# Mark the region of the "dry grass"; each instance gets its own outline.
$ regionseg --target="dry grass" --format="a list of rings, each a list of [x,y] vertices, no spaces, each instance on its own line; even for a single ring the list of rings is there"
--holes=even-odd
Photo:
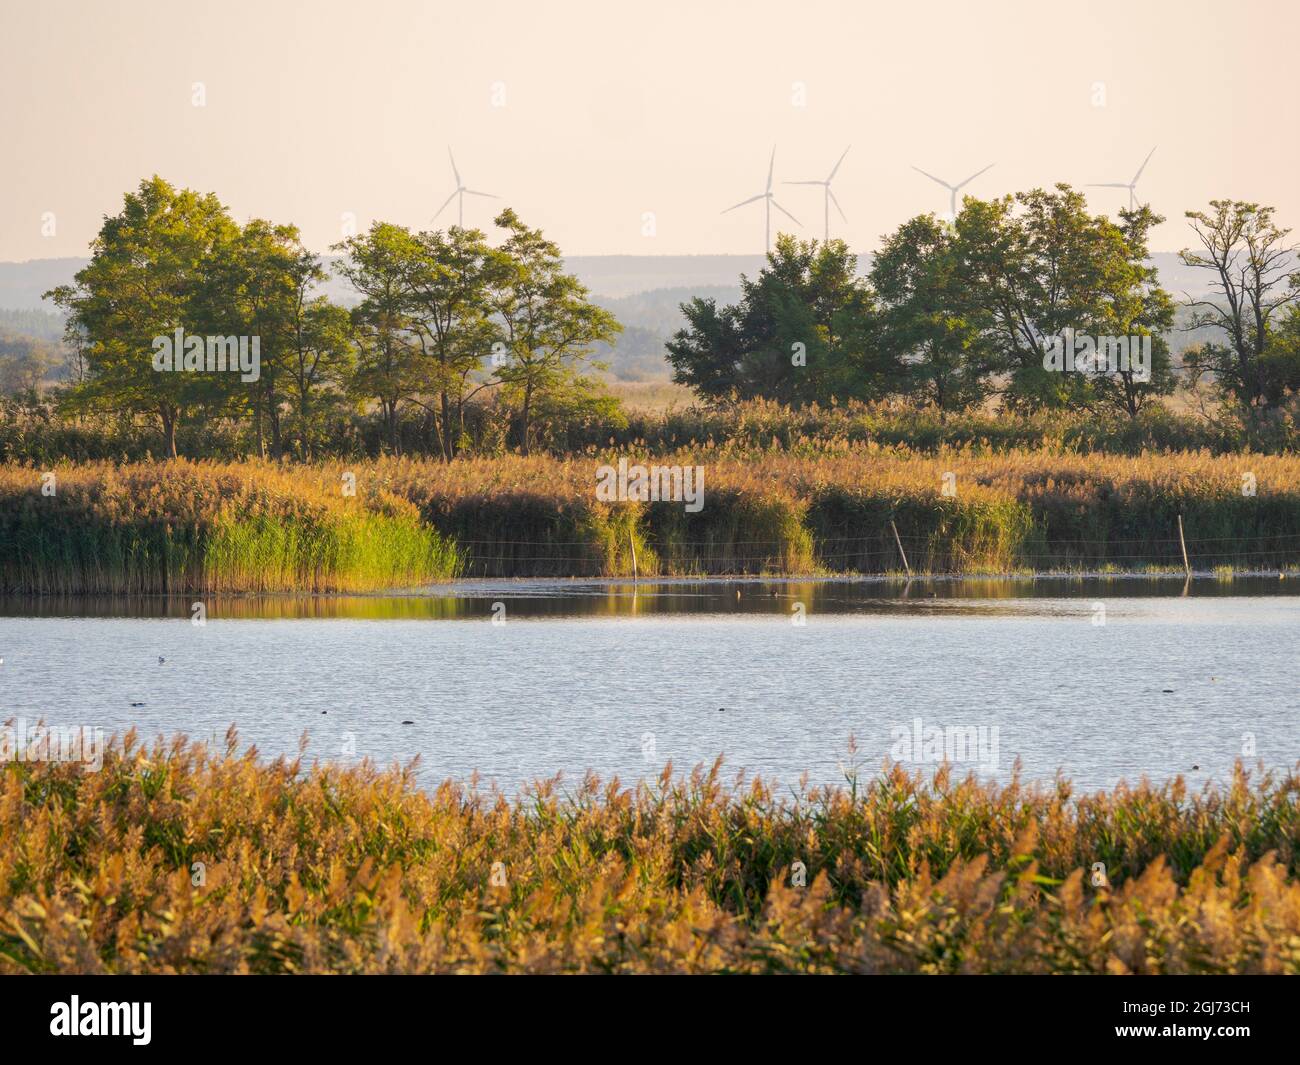
[[[693,391],[687,387],[667,380],[639,381],[626,381],[611,379],[604,382],[607,391],[622,403],[629,412],[660,413],[697,404],[698,400]]]
[[[596,467],[616,455],[472,459],[450,465],[390,459],[367,468],[366,482],[416,503],[428,521],[465,549],[469,574],[495,576],[591,576],[631,574],[633,541],[641,574],[884,572],[903,569],[888,522],[895,521],[914,572],[996,573],[1090,569],[1183,568],[1176,524],[1181,513],[1194,567],[1276,570],[1300,563],[1300,456],[1214,456],[1207,453],[1153,454],[1132,457],[950,449],[923,455],[868,445],[810,457],[776,449],[745,455],[710,445],[653,456],[637,448],[625,453],[634,461],[703,466],[706,499],[702,513],[688,515],[679,503],[601,504],[594,497]],[[1255,495],[1241,493],[1246,472],[1254,476]],[[943,495],[946,475],[953,474],[954,496]]]
[[[0,466],[0,590],[53,592],[278,591],[364,591],[407,586],[453,575],[574,577],[628,576],[657,575],[880,573],[904,569],[889,522],[895,523],[913,572],[993,574],[1062,571],[1182,570],[1177,519],[1182,516],[1194,569],[1279,572],[1300,565],[1300,456],[1212,455],[1206,452],[1121,456],[962,448],[922,454],[866,444],[800,455],[777,446],[749,452],[709,444],[653,456],[641,447],[564,458],[511,455],[444,462],[404,459],[280,468],[259,463],[94,464],[58,469],[58,496],[42,497],[38,469]],[[600,502],[595,493],[597,466],[622,455],[635,462],[703,467],[704,510],[689,514],[680,503]],[[341,495],[345,473],[356,477],[356,498]],[[1254,478],[1255,495],[1241,492],[1246,473]]]
[[[515,803],[449,782],[430,794],[414,788],[412,770],[311,766],[238,754],[233,733],[218,753],[180,740],[143,749],[128,735],[96,774],[58,763],[5,763],[0,780],[0,972],[1071,972],[1300,972],[1299,777],[1239,774],[1225,789],[1188,793],[1182,781],[1075,798],[1064,781],[1048,789],[955,782],[944,769],[929,783],[896,769],[869,781],[781,800],[759,782],[722,786],[717,767],[630,790],[588,779],[571,798],[560,799],[553,781]],[[1095,887],[1086,871],[1104,861],[1110,884]],[[806,887],[793,882],[796,861],[807,867]]]

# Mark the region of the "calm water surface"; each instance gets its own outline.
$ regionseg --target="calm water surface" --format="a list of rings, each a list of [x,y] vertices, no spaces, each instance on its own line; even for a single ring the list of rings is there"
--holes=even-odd
[[[572,786],[589,770],[628,782],[657,775],[669,758],[679,770],[724,754],[727,766],[794,786],[804,772],[813,783],[841,782],[852,735],[862,769],[872,772],[917,728],[985,728],[985,760],[956,767],[1005,780],[1019,758],[1024,778],[1049,781],[1059,769],[1086,789],[1183,774],[1192,784],[1223,780],[1251,736],[1246,762],[1286,768],[1300,760],[1300,589],[1277,580],[1173,582],[1123,579],[1046,581],[739,581],[632,583],[469,583],[407,596],[213,601],[204,626],[191,624],[187,600],[0,600],[0,717],[166,735],[219,736],[232,724],[265,754],[292,753],[307,732],[310,752],[329,760],[405,761],[419,753],[423,782],[478,775],[509,793],[559,771]]]

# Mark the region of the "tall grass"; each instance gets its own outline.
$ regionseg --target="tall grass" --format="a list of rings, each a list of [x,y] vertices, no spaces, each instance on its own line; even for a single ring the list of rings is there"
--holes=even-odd
[[[202,589],[219,592],[364,591],[407,586],[459,574],[492,577],[606,577],[666,575],[888,573],[904,570],[900,541],[912,572],[977,574],[1183,570],[1178,521],[1181,515],[1192,567],[1200,572],[1281,571],[1300,566],[1300,457],[1198,452],[1113,456],[959,448],[924,454],[865,445],[813,454],[707,446],[661,454],[609,451],[565,458],[508,456],[441,462],[396,459],[345,465],[283,466],[181,462],[56,468],[58,494],[42,496],[38,469],[0,466],[0,591],[141,593]],[[692,514],[679,502],[601,502],[595,497],[596,468],[623,455],[648,463],[703,467],[704,509]],[[356,498],[341,495],[345,473],[355,478]],[[1255,494],[1242,493],[1247,474]]]
[[[920,454],[867,446],[809,456],[774,448],[748,454],[706,447],[655,455],[653,462],[704,467],[704,510],[688,514],[679,502],[598,504],[594,492],[596,466],[617,460],[614,452],[564,459],[510,456],[445,464],[385,459],[368,468],[374,483],[417,504],[427,521],[465,547],[467,573],[478,576],[607,576],[629,574],[634,541],[640,573],[669,575],[740,573],[882,573],[904,569],[890,522],[894,522],[914,572],[992,573],[1098,570],[1183,569],[1177,521],[1181,514],[1193,568],[1275,571],[1300,565],[1300,457],[1250,455],[1214,456],[1205,452],[1110,456],[1011,451],[994,454],[967,448]],[[1254,495],[1242,494],[1246,473],[1253,477]],[[630,455],[649,464],[649,454],[634,450]]]
[[[1181,780],[1076,797],[1064,779],[1047,788],[956,781],[945,768],[928,780],[898,770],[781,798],[759,780],[723,785],[719,765],[629,789],[588,778],[566,798],[554,780],[513,802],[449,781],[430,793],[414,787],[414,768],[387,770],[261,760],[230,733],[223,751],[177,740],[144,748],[130,735],[111,748],[99,773],[52,762],[6,762],[0,773],[0,972],[836,972],[1300,972],[1300,776],[1238,773],[1228,785],[1190,793]]]
[[[44,494],[41,471],[24,467],[0,467],[0,590],[43,594],[100,593],[139,594],[186,591],[221,593],[300,591],[368,591],[452,577],[460,563],[456,550],[444,537],[423,523],[412,504],[394,497],[347,498],[338,487],[333,495],[313,478],[302,478],[259,464],[230,465],[181,461],[122,467],[98,464],[53,469],[52,494]]]

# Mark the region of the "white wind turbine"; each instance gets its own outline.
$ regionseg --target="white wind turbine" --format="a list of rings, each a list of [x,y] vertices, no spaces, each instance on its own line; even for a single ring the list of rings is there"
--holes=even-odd
[[[950,217],[955,220],[957,213],[957,195],[958,191],[996,164],[990,164],[956,185],[951,184],[915,166],[912,168],[927,177],[946,188],[950,191]]]
[[[1127,183],[1090,183],[1088,187],[1124,188],[1129,190],[1129,207],[1132,211],[1135,206],[1135,193],[1136,185],[1148,162],[1157,148],[1153,148],[1135,174],[1132,180]]]
[[[801,225],[797,218],[775,201],[772,191],[772,186],[775,152],[774,146],[771,156],[765,192],[751,197],[721,212],[723,215],[742,206],[761,200],[765,201],[765,253],[770,250],[770,223],[771,209],[774,205],[778,210],[792,219],[797,224]]]
[[[796,181],[788,181],[782,183],[796,185],[815,185],[822,186],[824,190],[824,243],[829,241],[829,205],[833,201],[843,220],[847,223],[847,219],[831,188],[831,183],[844,159],[851,147],[849,147],[841,155],[826,179],[822,180]]]
[[[465,194],[489,198],[500,198],[494,195],[470,189],[465,186],[457,169],[450,147],[448,153],[456,184],[456,188],[433,216],[434,220],[438,217],[453,199],[459,199],[458,206],[458,226],[463,229],[463,198]]]

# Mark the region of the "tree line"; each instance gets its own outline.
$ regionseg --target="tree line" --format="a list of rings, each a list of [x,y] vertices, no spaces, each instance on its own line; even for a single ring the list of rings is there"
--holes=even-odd
[[[304,248],[297,227],[256,219],[239,226],[215,195],[178,189],[155,175],[126,196],[121,213],[106,219],[91,248],[91,262],[67,285],[46,294],[68,313],[66,340],[75,354],[75,382],[62,394],[63,409],[155,417],[171,455],[177,455],[177,432],[182,426],[225,418],[250,425],[259,453],[277,459],[291,453],[306,459],[329,445],[331,419],[345,411],[374,407],[382,418],[388,451],[400,451],[399,411],[415,406],[426,414],[426,449],[450,461],[464,446],[467,406],[488,396],[502,416],[510,444],[528,453],[540,419],[568,416],[609,403],[586,369],[597,343],[612,341],[621,327],[564,268],[559,248],[507,208],[493,222],[505,235],[495,246],[478,230],[417,231],[383,221],[336,244],[337,270],[359,296],[354,306],[343,307],[319,292],[328,273],[321,257]],[[156,341],[181,331],[192,336],[257,337],[260,363],[254,380],[221,372],[159,373],[150,354]]]
[[[952,223],[927,214],[910,219],[885,238],[865,277],[843,241],[800,241],[782,234],[757,278],[743,278],[740,303],[721,307],[714,299],[695,299],[682,306],[688,322],[666,345],[676,380],[713,399],[771,397],[792,405],[905,396],[952,413],[996,398],[1004,410],[1024,412],[1055,409],[1120,412],[1131,417],[1176,387],[1179,368],[1190,382],[1206,380],[1252,424],[1276,412],[1300,387],[1300,279],[1294,247],[1273,220],[1273,209],[1244,201],[1215,200],[1207,211],[1187,212],[1196,243],[1182,254],[1183,263],[1210,272],[1213,297],[1189,303],[1189,329],[1211,327],[1216,339],[1188,350],[1180,367],[1173,367],[1167,337],[1174,324],[1175,302],[1149,263],[1148,233],[1164,220],[1145,206],[1119,212],[1119,221],[1088,213],[1083,195],[1064,184],[988,201],[967,197]],[[1061,335],[1139,339],[1150,347],[1150,361],[1141,371],[1118,364],[1059,367],[1053,361],[1054,343]]]
[[[182,428],[216,438],[217,426],[233,427],[241,446],[275,459],[380,450],[429,452],[449,461],[465,451],[564,447],[574,436],[607,438],[626,426],[626,415],[590,372],[594,354],[622,328],[564,268],[559,248],[507,209],[495,219],[496,243],[474,228],[418,231],[382,221],[335,244],[333,272],[349,283],[356,301],[345,307],[321,293],[331,268],[303,246],[297,227],[254,219],[240,226],[215,196],[177,188],[154,176],[125,197],[121,213],[106,219],[75,282],[47,294],[67,312],[67,345],[74,353],[73,383],[57,391],[61,410],[153,420],[170,455]],[[796,407],[899,397],[946,414],[996,405],[1010,414],[1065,410],[1134,417],[1185,382],[1205,381],[1250,430],[1278,421],[1300,388],[1300,279],[1295,252],[1267,206],[1225,199],[1187,215],[1194,240],[1181,259],[1210,275],[1210,297],[1187,303],[1183,327],[1213,338],[1188,349],[1175,367],[1169,345],[1176,305],[1149,261],[1149,233],[1164,220],[1145,206],[1119,212],[1118,221],[1089,213],[1081,193],[1060,185],[988,201],[967,197],[954,221],[919,215],[887,234],[864,276],[843,241],[800,241],[783,233],[756,278],[742,277],[739,304],[698,297],[680,306],[687,322],[665,346],[674,377],[711,405],[758,398]],[[150,360],[151,343],[181,327],[187,334],[259,337],[260,367],[255,381],[220,373],[158,373]],[[1151,357],[1143,366],[1055,366],[1052,346],[1062,334],[1145,339]],[[32,360],[20,351],[10,362],[26,367]]]

